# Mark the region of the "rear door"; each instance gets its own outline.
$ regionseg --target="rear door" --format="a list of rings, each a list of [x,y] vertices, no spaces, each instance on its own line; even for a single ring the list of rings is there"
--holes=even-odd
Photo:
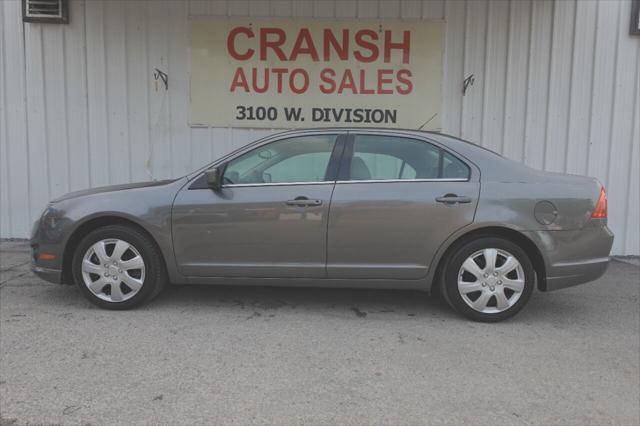
[[[349,136],[340,168],[339,177],[334,188],[329,217],[327,254],[327,273],[329,278],[404,279],[418,279],[425,276],[436,251],[446,238],[458,229],[472,222],[479,194],[479,173],[476,168],[441,147],[423,140],[399,136],[363,132]]]

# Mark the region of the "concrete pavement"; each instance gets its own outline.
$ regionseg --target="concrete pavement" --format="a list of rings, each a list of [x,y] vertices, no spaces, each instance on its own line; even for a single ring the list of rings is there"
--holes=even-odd
[[[442,301],[411,291],[196,287],[171,287],[148,306],[133,311],[113,312],[98,309],[85,300],[75,287],[47,284],[28,271],[28,245],[24,242],[1,242],[0,255],[0,425],[49,424],[417,424],[640,424],[640,268],[632,263],[613,262],[607,274],[597,282],[552,293],[534,293],[529,305],[514,319],[501,324],[477,324],[458,317]]]

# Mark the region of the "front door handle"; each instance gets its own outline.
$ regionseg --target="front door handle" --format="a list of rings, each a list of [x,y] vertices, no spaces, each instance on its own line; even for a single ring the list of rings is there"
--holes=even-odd
[[[471,202],[471,198],[466,196],[459,196],[455,194],[446,194],[446,195],[439,197],[438,196],[435,200],[440,203],[450,204],[463,203],[469,203]]]
[[[303,196],[299,196],[292,200],[290,200],[286,201],[286,204],[292,206],[308,207],[309,206],[319,206],[322,204],[322,200],[316,199],[307,199],[309,198]]]

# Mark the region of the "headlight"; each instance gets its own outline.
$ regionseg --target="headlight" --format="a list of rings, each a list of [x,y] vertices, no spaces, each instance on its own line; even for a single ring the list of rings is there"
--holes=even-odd
[[[44,237],[50,241],[58,241],[62,234],[62,229],[65,223],[69,219],[66,219],[64,211],[58,209],[53,205],[49,204],[42,214],[40,220],[40,229]]]
[[[54,228],[56,224],[56,220],[58,216],[58,212],[50,203],[45,209],[41,215],[40,220],[41,225],[49,229]]]

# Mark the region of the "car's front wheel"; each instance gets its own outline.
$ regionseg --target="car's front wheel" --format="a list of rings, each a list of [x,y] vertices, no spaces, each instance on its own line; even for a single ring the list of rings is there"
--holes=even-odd
[[[161,291],[166,281],[161,255],[152,240],[146,235],[132,226],[120,225],[111,225],[95,229],[83,238],[76,248],[72,262],[74,280],[88,299],[94,304],[107,309],[129,309],[151,299]]]
[[[463,244],[451,257],[445,271],[444,292],[446,300],[459,312],[473,320],[487,322],[501,321],[516,314],[528,301],[533,291],[535,280],[535,271],[527,254],[520,246],[506,239],[494,237],[481,237]]]

